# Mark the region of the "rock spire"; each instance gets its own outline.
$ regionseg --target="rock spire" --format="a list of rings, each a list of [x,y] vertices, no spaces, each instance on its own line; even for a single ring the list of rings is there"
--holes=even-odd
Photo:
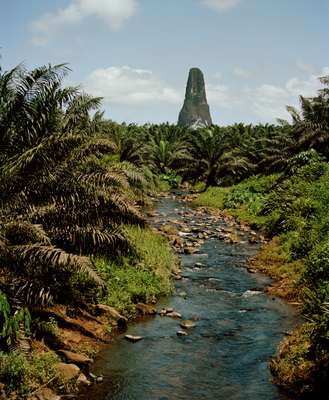
[[[206,97],[206,93],[204,77],[202,71],[198,68],[190,68],[189,75],[187,83],[185,98],[184,104],[180,112],[178,121],[178,125],[192,128],[197,129],[195,128],[206,127],[212,125],[212,121],[209,108]]]

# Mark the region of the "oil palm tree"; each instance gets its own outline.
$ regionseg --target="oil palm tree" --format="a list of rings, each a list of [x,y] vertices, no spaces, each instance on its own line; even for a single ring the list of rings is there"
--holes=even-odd
[[[85,293],[95,293],[96,288],[102,286],[102,280],[95,271],[91,256],[99,254],[113,256],[131,249],[131,245],[125,237],[121,227],[123,223],[144,224],[143,219],[134,204],[136,196],[140,195],[145,181],[141,173],[128,165],[104,164],[101,159],[104,154],[113,153],[116,147],[107,135],[100,134],[101,114],[91,119],[89,111],[97,109],[101,100],[82,93],[76,88],[62,88],[61,81],[69,69],[64,65],[53,67],[47,66],[28,72],[21,66],[0,74],[0,140],[1,144],[0,165],[0,196],[1,204],[0,213],[1,223],[0,267],[9,270],[10,275],[15,277],[8,291],[12,300],[40,304],[53,301],[59,302],[83,299]]]

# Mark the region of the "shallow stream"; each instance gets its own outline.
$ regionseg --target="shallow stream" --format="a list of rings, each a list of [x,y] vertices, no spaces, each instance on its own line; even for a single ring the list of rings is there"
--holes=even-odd
[[[268,366],[269,361],[286,332],[292,329],[297,323],[296,310],[279,299],[261,292],[270,283],[270,279],[261,274],[251,273],[245,268],[246,260],[257,251],[258,245],[249,243],[246,233],[240,232],[242,240],[237,244],[227,243],[212,236],[201,245],[198,253],[190,255],[181,254],[183,279],[176,282],[176,294],[159,302],[156,308],[170,307],[181,313],[184,319],[193,319],[197,325],[187,331],[187,336],[180,337],[175,333],[180,329],[179,320],[163,316],[149,317],[140,322],[130,324],[127,334],[144,336],[143,340],[134,344],[125,340],[123,335],[116,337],[111,345],[101,353],[92,368],[93,373],[104,375],[104,383],[94,386],[84,399],[101,400],[207,400],[215,399],[234,400],[284,400],[291,399],[279,390],[271,381],[271,376]],[[227,228],[223,221],[214,222],[210,217],[193,216],[193,211],[183,202],[168,198],[159,200],[154,224],[162,224],[169,220],[181,221],[185,218],[185,223],[219,230]]]

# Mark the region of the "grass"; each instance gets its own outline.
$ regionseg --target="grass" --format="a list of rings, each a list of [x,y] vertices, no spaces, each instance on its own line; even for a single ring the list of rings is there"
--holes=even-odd
[[[302,310],[307,322],[284,341],[271,365],[277,383],[299,395],[313,393],[317,394],[312,398],[322,398],[323,380],[328,378],[329,318],[329,220],[328,213],[329,191],[329,163],[315,157],[297,167],[292,162],[283,175],[255,176],[228,188],[211,188],[198,196],[194,204],[219,208],[240,219],[263,230],[271,240],[263,246],[256,256],[250,263],[253,268],[266,273],[275,279],[268,289],[269,294],[278,295],[289,301],[302,301]],[[326,381],[323,390],[328,390]]]
[[[224,200],[226,195],[230,190],[230,188],[216,187],[209,187],[205,192],[201,193],[193,203],[197,206],[202,206],[221,209],[224,209]]]
[[[126,227],[126,232],[128,237],[135,247],[138,255],[136,259],[129,258],[112,261],[101,259],[96,259],[96,265],[98,270],[105,279],[109,293],[101,299],[104,303],[115,307],[118,311],[127,315],[133,315],[135,310],[135,304],[139,302],[148,303],[155,302],[159,296],[171,294],[173,288],[173,284],[171,279],[172,273],[176,265],[176,258],[166,239],[148,228],[144,229],[137,227]]]
[[[225,210],[231,215],[232,215],[242,222],[247,223],[256,228],[261,228],[264,224],[267,218],[263,216],[256,215],[248,205],[244,204],[240,204],[236,207],[232,206],[227,206],[227,200],[230,195],[233,191],[235,187],[210,187],[208,190],[198,195],[198,196],[193,202],[194,205]]]
[[[310,324],[306,323],[300,328],[296,330],[281,343],[277,356],[271,362],[270,367],[272,372],[275,376],[275,382],[289,391],[294,393],[299,396],[305,396],[313,392],[317,390],[323,390],[319,386],[315,389],[314,384],[314,376],[318,368],[317,363],[309,358],[309,354],[311,345],[310,337],[312,328]]]
[[[299,290],[301,278],[305,267],[304,260],[292,260],[289,253],[282,245],[280,237],[274,237],[271,241],[262,246],[257,255],[250,260],[249,263],[252,268],[265,273],[273,278],[275,282],[269,290],[272,294],[277,295],[291,301],[299,299]]]
[[[42,353],[33,352],[28,360],[25,355],[17,351],[8,353],[0,353],[0,381],[5,384],[5,390],[8,391],[14,390],[21,394],[31,392],[49,381],[56,376],[56,364],[59,360],[56,354],[52,352]]]

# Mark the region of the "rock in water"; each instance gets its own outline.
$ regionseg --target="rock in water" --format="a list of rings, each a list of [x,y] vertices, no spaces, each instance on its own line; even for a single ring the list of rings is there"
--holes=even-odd
[[[188,127],[196,129],[197,128],[206,127],[212,125],[209,107],[207,102],[204,78],[203,74],[201,70],[197,68],[190,68],[189,75],[186,90],[185,99],[183,107],[179,114],[178,125],[181,126]]]
[[[138,336],[130,335],[126,334],[128,335],[125,335],[125,339],[128,341],[131,341],[129,342],[135,343],[143,339],[143,337],[142,336]]]

